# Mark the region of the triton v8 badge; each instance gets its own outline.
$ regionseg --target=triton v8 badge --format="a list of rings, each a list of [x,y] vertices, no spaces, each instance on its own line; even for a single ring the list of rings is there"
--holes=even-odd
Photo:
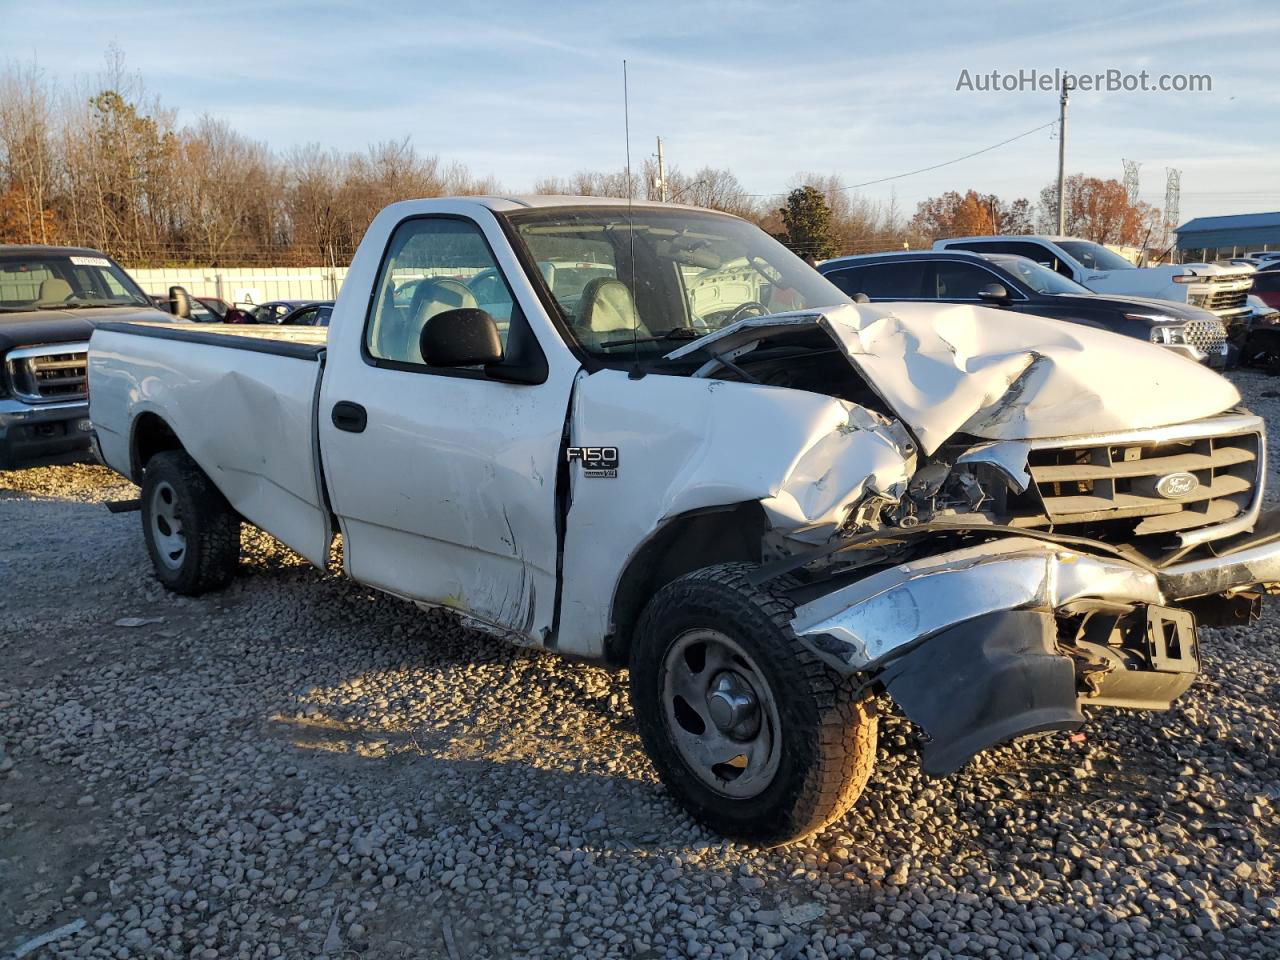
[[[614,446],[586,447],[568,446],[566,450],[566,459],[571,462],[580,460],[584,469],[584,478],[616,478],[619,461],[618,449]]]

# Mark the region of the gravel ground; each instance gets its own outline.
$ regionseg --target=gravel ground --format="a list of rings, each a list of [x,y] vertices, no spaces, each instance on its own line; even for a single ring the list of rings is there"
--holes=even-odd
[[[921,776],[913,727],[893,715],[885,719],[877,773],[849,816],[811,841],[768,852],[726,842],[694,825],[660,788],[634,732],[622,676],[509,647],[308,565],[263,534],[245,533],[245,575],[223,593],[191,601],[166,594],[152,580],[135,514],[109,515],[99,504],[133,490],[100,468],[74,467],[0,474],[0,957],[67,923],[84,922],[29,957],[290,957],[441,958],[518,957],[1278,957],[1280,629],[1275,607],[1256,626],[1205,632],[1206,675],[1167,715],[1097,711],[1083,738],[1055,737],[993,750],[947,780]],[[1237,375],[1250,406],[1280,424],[1280,379]]]

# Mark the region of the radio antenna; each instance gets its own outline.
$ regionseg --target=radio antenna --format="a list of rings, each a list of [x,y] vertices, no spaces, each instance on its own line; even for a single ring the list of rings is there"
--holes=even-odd
[[[643,375],[639,362],[638,331],[639,320],[636,302],[635,229],[632,206],[634,193],[632,175],[629,126],[629,91],[627,61],[624,57],[622,63],[623,73],[625,155],[626,160],[625,173],[627,197],[627,212],[629,243],[630,291],[632,302],[633,326],[633,369],[630,374],[631,379],[640,379]]]

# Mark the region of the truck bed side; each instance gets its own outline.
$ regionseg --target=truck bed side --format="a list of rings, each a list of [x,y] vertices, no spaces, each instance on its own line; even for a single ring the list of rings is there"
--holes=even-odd
[[[91,415],[106,464],[137,481],[140,464],[133,459],[135,431],[156,426],[152,417],[161,420],[234,506],[250,522],[273,534],[319,567],[326,565],[332,530],[320,469],[315,416],[325,350],[324,329],[215,329],[110,322],[97,328],[91,341],[89,365]]]

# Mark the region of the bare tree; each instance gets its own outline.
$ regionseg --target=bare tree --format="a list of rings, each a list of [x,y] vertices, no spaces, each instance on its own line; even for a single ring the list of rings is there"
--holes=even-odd
[[[53,95],[42,74],[35,66],[14,66],[0,76],[0,181],[5,229],[0,241],[39,243],[53,243],[60,233],[56,216],[51,209],[58,161],[51,123]]]

